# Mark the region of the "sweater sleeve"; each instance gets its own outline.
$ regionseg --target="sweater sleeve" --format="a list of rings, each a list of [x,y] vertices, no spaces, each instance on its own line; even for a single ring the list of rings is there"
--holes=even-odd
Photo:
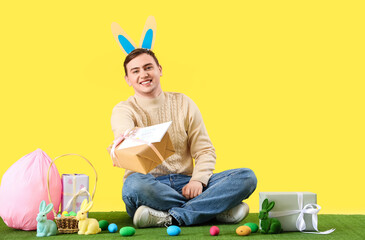
[[[195,159],[195,166],[193,171],[191,180],[196,180],[202,182],[206,186],[209,180],[212,175],[215,168],[216,158],[215,150],[209,137],[201,114],[197,106],[190,98],[186,97],[188,104],[186,123],[187,129],[188,138],[188,142],[190,149],[191,156]]]
[[[113,109],[111,119],[111,124],[112,130],[114,134],[114,138],[118,137],[122,134],[128,129],[135,127],[134,118],[131,110],[127,105],[126,103],[122,102],[116,105]]]

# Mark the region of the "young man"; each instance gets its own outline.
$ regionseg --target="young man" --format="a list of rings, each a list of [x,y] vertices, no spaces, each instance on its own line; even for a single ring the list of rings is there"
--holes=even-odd
[[[203,223],[215,218],[219,221],[227,223],[237,223],[248,215],[248,205],[241,202],[250,196],[256,188],[257,181],[253,172],[246,168],[230,170],[219,173],[213,174],[216,160],[215,150],[210,140],[201,115],[197,106],[191,99],[181,93],[163,92],[159,81],[162,74],[162,68],[153,52],[147,49],[138,48],[129,53],[124,62],[125,79],[129,86],[133,87],[135,95],[130,97],[125,101],[118,103],[113,109],[111,121],[113,131],[116,139],[126,130],[135,127],[145,127],[169,121],[173,121],[168,131],[173,145],[175,149],[175,153],[146,175],[125,170],[124,183],[122,193],[127,212],[133,218],[133,222],[136,227],[151,227],[171,225],[191,225]],[[192,160],[195,159],[195,167]]]

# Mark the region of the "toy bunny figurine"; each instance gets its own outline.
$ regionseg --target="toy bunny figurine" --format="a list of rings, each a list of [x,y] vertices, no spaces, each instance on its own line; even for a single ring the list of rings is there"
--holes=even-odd
[[[275,206],[275,202],[273,201],[269,203],[268,199],[265,199],[262,204],[262,208],[260,212],[259,213],[259,218],[261,221],[260,225],[261,227],[261,233],[267,234],[265,233],[274,234],[282,232],[281,223],[275,218],[269,218],[269,211]]]
[[[101,228],[99,226],[99,222],[95,219],[91,218],[87,218],[87,213],[92,207],[93,203],[91,200],[88,204],[86,198],[82,203],[80,209],[77,214],[76,219],[79,220],[78,226],[79,232],[78,230],[78,234],[86,234],[84,235],[92,234],[96,234],[100,232],[101,232]]]
[[[48,213],[52,210],[53,206],[53,204],[51,203],[46,206],[46,202],[44,200],[42,201],[41,202],[39,208],[39,212],[36,219],[38,223],[37,224],[37,237],[51,236],[57,234],[57,227],[55,222],[47,219],[47,213]]]

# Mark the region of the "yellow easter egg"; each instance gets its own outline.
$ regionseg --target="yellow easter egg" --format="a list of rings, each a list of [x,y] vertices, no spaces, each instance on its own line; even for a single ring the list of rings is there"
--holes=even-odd
[[[68,212],[67,211],[63,211],[62,214],[63,216],[68,215]]]
[[[247,226],[241,226],[236,229],[236,233],[241,236],[246,236],[250,234],[251,234],[251,228]]]

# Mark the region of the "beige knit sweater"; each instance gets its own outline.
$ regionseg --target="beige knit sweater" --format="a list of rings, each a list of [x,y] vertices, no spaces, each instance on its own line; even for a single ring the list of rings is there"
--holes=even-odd
[[[123,101],[117,104],[113,109],[111,120],[112,130],[116,139],[126,130],[135,127],[145,127],[166,122],[173,121],[168,131],[173,145],[175,149],[175,153],[150,172],[154,177],[170,174],[183,174],[192,176],[192,180],[196,180],[201,182],[206,185],[214,171],[216,158],[215,150],[211,142],[205,127],[200,111],[194,102],[184,94],[169,92],[164,92],[154,99],[144,98],[136,95],[130,97],[127,101]],[[129,170],[125,170],[124,180],[133,172]],[[196,162],[194,168],[193,158]]]

